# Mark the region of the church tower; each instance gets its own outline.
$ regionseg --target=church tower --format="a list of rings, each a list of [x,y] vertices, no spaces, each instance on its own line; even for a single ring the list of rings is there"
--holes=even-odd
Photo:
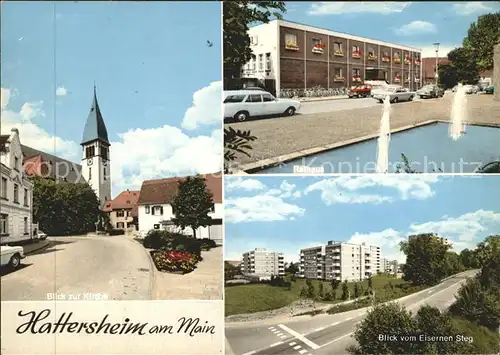
[[[82,175],[95,192],[100,202],[101,210],[107,201],[111,199],[110,162],[109,148],[110,144],[108,138],[107,130],[98,104],[95,84],[94,87],[94,95],[92,105],[85,126],[81,145],[83,149],[82,166]]]

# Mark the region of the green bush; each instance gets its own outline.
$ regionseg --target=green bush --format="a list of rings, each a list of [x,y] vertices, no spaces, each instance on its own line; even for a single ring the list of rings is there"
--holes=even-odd
[[[202,249],[207,250],[211,249],[216,247],[217,245],[215,241],[207,238],[202,238],[204,239],[199,239],[201,246]]]
[[[146,236],[143,241],[143,245],[145,248],[152,249],[157,249],[168,248],[170,245],[171,240],[170,242],[169,234],[167,231],[157,230],[150,230]]]
[[[121,229],[111,229],[106,232],[111,236],[116,235],[124,235],[125,233],[125,231]]]

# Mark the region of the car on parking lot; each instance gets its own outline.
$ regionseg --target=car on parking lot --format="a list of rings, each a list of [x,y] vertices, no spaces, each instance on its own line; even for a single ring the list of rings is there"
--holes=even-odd
[[[45,240],[47,238],[47,234],[40,230],[37,233],[39,241],[40,240]]]
[[[424,86],[416,92],[419,97],[422,98],[436,98],[443,97],[444,95],[444,90],[439,87],[439,86],[431,84]]]
[[[495,90],[495,87],[492,85],[489,86],[484,89],[484,92],[487,94],[494,94]]]
[[[21,260],[25,258],[23,246],[0,246],[1,258],[1,266],[3,267],[7,266],[15,269],[19,267],[21,263]]]
[[[378,90],[371,96],[381,103],[382,103],[388,95],[391,103],[394,103],[406,101],[412,101],[416,94],[416,93],[408,90],[400,86],[390,85],[385,88]]]
[[[348,96],[350,98],[356,98],[367,97],[371,96],[371,92],[372,88],[371,85],[365,84],[361,85],[359,85],[351,87],[349,91]]]
[[[476,94],[478,91],[478,87],[474,85],[464,85],[464,89],[466,94]]]
[[[224,91],[224,119],[234,119],[238,121],[244,121],[251,117],[260,117],[284,115],[292,116],[300,109],[301,105],[300,101],[289,99],[278,99],[268,92],[253,90],[237,90],[233,91]]]

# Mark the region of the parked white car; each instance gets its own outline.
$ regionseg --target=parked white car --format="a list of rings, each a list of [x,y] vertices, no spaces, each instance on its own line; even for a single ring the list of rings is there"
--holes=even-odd
[[[473,85],[464,85],[464,89],[466,94],[476,94],[478,91],[478,87]]]
[[[39,230],[37,234],[39,240],[45,240],[47,237],[46,233],[42,232],[44,231]]]
[[[406,101],[411,101],[415,97],[416,93],[408,90],[400,86],[389,86],[385,88],[378,90],[374,93],[373,93],[372,97],[382,103],[388,95],[390,98],[390,103],[394,103]]]
[[[15,269],[19,267],[21,263],[21,260],[25,258],[24,251],[23,247],[19,246],[1,246],[1,267],[7,266],[11,267]]]
[[[275,98],[272,94],[264,91],[254,90],[237,90],[233,91],[225,91],[224,108],[224,119],[234,119],[240,121],[244,121],[250,117],[258,117],[284,115],[292,116],[301,108],[301,103],[296,100]]]

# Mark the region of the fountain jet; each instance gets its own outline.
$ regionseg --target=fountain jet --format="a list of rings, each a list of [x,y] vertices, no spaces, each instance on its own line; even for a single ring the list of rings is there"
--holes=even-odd
[[[454,140],[458,140],[461,136],[465,135],[465,118],[467,111],[467,103],[466,88],[461,84],[459,84],[452,103],[451,112],[451,121],[449,133],[450,137]]]
[[[377,150],[377,154],[376,173],[387,173],[389,165],[389,153],[390,131],[390,112],[391,108],[390,97],[391,96],[387,95],[384,101],[383,112],[380,124],[380,132],[378,140]]]

